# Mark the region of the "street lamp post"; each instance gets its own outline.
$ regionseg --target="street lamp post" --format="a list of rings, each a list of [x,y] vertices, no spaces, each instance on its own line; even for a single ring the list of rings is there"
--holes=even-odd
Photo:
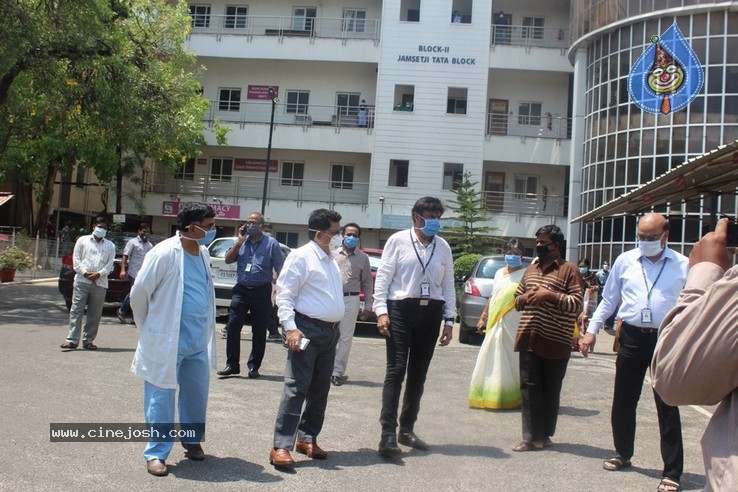
[[[271,152],[274,121],[276,105],[278,101],[273,87],[269,87],[268,94],[271,101],[271,117],[270,121],[269,134],[264,177],[261,211],[262,217],[265,212],[268,185],[270,156]]]

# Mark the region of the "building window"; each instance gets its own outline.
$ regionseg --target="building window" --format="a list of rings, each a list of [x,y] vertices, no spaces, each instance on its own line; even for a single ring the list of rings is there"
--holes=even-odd
[[[342,30],[350,32],[364,32],[365,28],[366,10],[360,9],[344,9],[343,14],[343,19]]]
[[[471,0],[453,0],[452,5],[452,9],[451,22],[455,24],[463,23],[464,24],[468,24],[472,22],[473,1]]]
[[[276,232],[276,237],[277,241],[286,245],[292,248],[298,248],[298,233],[294,232],[281,232]]]
[[[247,28],[247,20],[248,6],[226,6],[226,13],[224,27],[228,29],[241,28]]]
[[[281,185],[284,186],[293,186],[297,187],[302,186],[302,182],[304,177],[304,162],[282,162]]]
[[[338,93],[336,101],[336,114],[341,116],[352,115],[354,116],[358,114],[358,108],[360,101],[360,94],[356,93]]]
[[[77,168],[75,183],[76,188],[83,188],[85,185],[85,181],[86,169],[84,166],[80,165]]]
[[[308,110],[309,96],[309,91],[286,91],[286,99],[285,112],[289,114],[307,114]]]
[[[544,25],[545,21],[543,17],[524,16],[522,22],[522,39],[533,39],[540,40],[544,39]]]
[[[174,177],[175,179],[186,180],[194,180],[195,158],[189,158],[186,163],[175,172]]]
[[[448,88],[447,109],[447,113],[454,114],[466,114],[467,110],[467,88]]]
[[[221,111],[240,111],[241,89],[229,88],[220,88],[219,93],[218,109]]]
[[[536,199],[538,191],[538,183],[539,179],[538,176],[516,175],[515,178],[515,184],[514,199]]]
[[[411,22],[420,22],[420,16],[421,0],[401,0],[400,15],[400,21]]]
[[[542,103],[536,102],[520,102],[518,109],[518,125],[541,126]]]
[[[451,191],[459,189],[461,182],[463,179],[463,164],[457,163],[444,163],[443,184],[442,189]]]
[[[339,189],[353,189],[354,173],[354,166],[345,164],[332,164],[331,177],[331,187]]]
[[[414,86],[410,85],[395,85],[394,96],[394,111],[413,111],[414,107]]]
[[[210,19],[210,5],[189,5],[189,12],[191,17],[192,27],[200,27],[205,28],[209,27]]]
[[[211,158],[211,168],[210,181],[217,181],[230,182],[233,168],[233,158]]]
[[[293,10],[293,22],[292,29],[299,31],[312,31],[315,19],[317,15],[317,8],[313,7],[295,7]]]
[[[405,160],[396,160],[392,159],[390,163],[388,186],[407,187],[408,185],[409,161]]]

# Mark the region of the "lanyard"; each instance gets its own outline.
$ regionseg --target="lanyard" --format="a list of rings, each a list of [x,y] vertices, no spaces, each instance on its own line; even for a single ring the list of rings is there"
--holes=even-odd
[[[254,243],[249,240],[250,241],[247,241],[249,248],[249,253],[248,262],[251,262],[253,258],[254,253],[257,251],[262,243],[262,241],[257,242],[255,247],[254,248]]]
[[[665,267],[668,258],[664,257],[664,261],[655,280],[654,279],[653,285],[649,288],[645,270],[643,263],[642,258],[638,258],[640,263],[644,280],[647,290],[647,307],[650,308],[650,300],[652,292],[662,273]]]
[[[427,262],[423,265],[422,259],[421,259],[417,248],[414,240],[412,231],[409,231],[411,238],[411,243],[413,246],[414,251],[419,262],[421,266],[423,275],[425,278],[425,273],[427,268],[431,261],[434,254],[436,245],[434,237],[433,242],[433,248]]]

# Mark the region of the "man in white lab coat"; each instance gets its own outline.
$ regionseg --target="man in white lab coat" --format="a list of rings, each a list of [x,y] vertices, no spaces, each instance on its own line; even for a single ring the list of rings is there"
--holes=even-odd
[[[146,257],[131,291],[131,306],[139,328],[139,339],[131,370],[144,381],[144,406],[147,428],[152,430],[153,434],[144,451],[148,472],[158,477],[169,474],[165,461],[173,447],[173,438],[168,434],[174,429],[175,393],[179,385],[178,411],[181,429],[187,436],[180,438],[187,458],[194,460],[203,460],[205,456],[200,443],[204,434],[209,385],[209,367],[215,370],[215,301],[210,269],[210,259],[206,246],[215,236],[214,210],[210,206],[200,203],[185,203],[177,218],[178,234],[155,246]]]

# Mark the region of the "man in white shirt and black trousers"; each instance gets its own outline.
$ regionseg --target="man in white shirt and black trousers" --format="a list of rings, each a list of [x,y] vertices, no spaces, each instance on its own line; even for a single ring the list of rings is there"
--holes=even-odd
[[[331,240],[340,233],[341,215],[332,210],[318,209],[311,213],[308,221],[310,241],[305,245],[292,251],[287,257],[277,281],[277,298],[278,314],[284,330],[288,353],[284,379],[284,387],[274,429],[273,446],[270,452],[270,463],[279,468],[292,469],[295,464],[290,452],[294,446],[297,451],[314,459],[326,459],[327,453],[317,445],[317,437],[322,429],[333,367],[336,347],[340,332],[338,326],[345,313],[342,278],[338,266],[331,252]]]
[[[673,308],[686,281],[689,265],[689,259],[666,246],[669,230],[669,220],[657,213],[647,213],[639,220],[637,228],[638,248],[621,254],[614,263],[602,294],[602,300],[593,315],[584,337],[580,342],[580,350],[586,358],[589,346],[593,344],[597,333],[614,312],[623,321],[619,336],[620,346],[617,355],[611,421],[616,455],[603,463],[603,469],[615,471],[631,467],[636,427],[636,411],[646,371],[650,366],[657,340],[659,327],[668,312]],[[679,482],[683,471],[683,448],[680,417],[678,408],[666,404],[654,390],[660,433],[662,459],[664,463],[659,491],[672,492],[680,490]]]
[[[399,443],[420,450],[427,450],[429,446],[414,433],[414,427],[418,414],[428,368],[437,342],[442,346],[450,344],[456,313],[452,254],[448,243],[437,235],[441,230],[440,218],[444,211],[443,203],[436,197],[423,197],[416,202],[412,210],[413,227],[393,234],[386,242],[375,280],[374,310],[378,317],[377,325],[380,333],[387,337],[386,344],[387,364],[382,396],[382,407],[380,419],[382,431],[378,452],[383,457],[395,456],[401,453],[398,443],[398,409],[403,380],[407,377],[402,409],[399,419]],[[443,321],[443,329],[439,339],[440,326]]]

